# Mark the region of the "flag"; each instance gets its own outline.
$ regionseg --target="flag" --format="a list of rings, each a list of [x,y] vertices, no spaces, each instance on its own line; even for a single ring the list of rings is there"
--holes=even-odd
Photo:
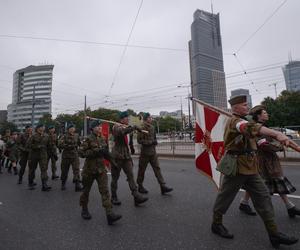
[[[210,178],[215,184],[219,189],[221,175],[219,171],[216,170],[217,164],[223,156],[224,152],[224,142],[223,138],[225,126],[229,116],[201,103],[200,103],[195,100],[196,121],[195,132],[195,160],[196,168]]]
[[[101,125],[102,130],[101,131],[102,136],[104,137],[107,144],[108,146],[109,142],[109,132],[110,130],[109,123],[105,122],[104,121]],[[109,161],[105,159],[104,162],[105,166],[110,169],[110,163]]]

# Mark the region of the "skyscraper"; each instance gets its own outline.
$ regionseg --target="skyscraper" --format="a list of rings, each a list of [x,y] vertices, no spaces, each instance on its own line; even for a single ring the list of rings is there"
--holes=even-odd
[[[196,10],[194,13],[194,20],[191,26],[191,34],[192,40],[189,42],[191,81],[192,96],[205,102],[223,109],[227,108],[226,86],[223,62],[223,56],[220,29],[219,14],[214,14],[206,12],[202,10]]]
[[[300,91],[300,61],[290,61],[289,63],[282,68],[285,80],[286,85],[286,89],[289,91]]]
[[[249,108],[252,108],[252,98],[250,94],[248,89],[244,89],[240,88],[241,89],[236,89],[231,91],[231,98],[235,96],[242,95],[246,95],[247,97],[247,101]]]
[[[12,103],[8,107],[8,121],[14,123],[19,129],[23,129],[27,125],[36,125],[41,117],[45,114],[50,113],[51,115],[51,103],[52,81],[52,76],[54,65],[47,65],[35,66],[31,65],[27,67],[16,71],[13,76],[13,84]]]

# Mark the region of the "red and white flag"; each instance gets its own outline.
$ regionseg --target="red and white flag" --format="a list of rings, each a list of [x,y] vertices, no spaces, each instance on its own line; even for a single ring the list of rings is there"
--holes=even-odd
[[[225,126],[229,116],[222,112],[222,113],[210,107],[200,103],[195,100],[196,114],[195,139],[195,158],[196,168],[213,180],[218,189],[220,184],[221,173],[215,169],[218,163],[222,157],[224,153],[224,143],[223,138]]]

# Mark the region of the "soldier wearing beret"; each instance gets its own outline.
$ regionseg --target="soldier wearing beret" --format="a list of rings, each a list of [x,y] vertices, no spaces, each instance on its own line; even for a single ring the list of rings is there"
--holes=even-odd
[[[28,161],[29,169],[29,187],[32,191],[33,190],[36,184],[34,183],[35,173],[37,166],[39,165],[41,173],[42,187],[42,191],[50,191],[51,187],[47,185],[48,176],[47,173],[47,153],[49,145],[49,138],[48,136],[45,132],[44,134],[45,128],[43,124],[38,124],[36,127],[34,135],[33,135],[29,138],[27,143],[27,147],[29,151]]]
[[[296,189],[291,183],[288,178],[284,176],[283,172],[278,155],[275,153],[283,150],[283,146],[276,141],[272,137],[262,135],[257,138],[258,154],[259,168],[259,172],[268,188],[271,195],[275,193],[279,194],[286,207],[288,215],[292,218],[300,215],[300,211],[295,205],[287,196],[287,194],[290,194],[296,191]],[[263,125],[266,126],[265,123],[269,120],[269,116],[264,105],[257,105],[251,109],[249,113],[254,121]],[[244,207],[248,206],[247,211],[251,210],[249,203],[249,194],[246,192],[244,197],[241,202],[240,207]]]
[[[56,128],[52,125],[49,125],[48,128],[48,133],[50,142],[50,146],[48,150],[48,163],[47,163],[48,165],[50,160],[51,162],[52,180],[59,178],[56,173],[57,170],[56,163],[58,159],[57,150],[57,143],[58,145],[57,135],[55,129]]]
[[[78,149],[81,143],[80,140],[79,135],[75,132],[75,128],[74,124],[70,123],[67,127],[67,133],[60,138],[58,144],[59,147],[62,151],[61,172],[61,182],[62,180],[61,190],[65,190],[66,188],[66,183],[68,176],[70,165],[72,165],[73,175],[73,179],[75,183],[75,191],[77,192],[82,191],[82,187],[80,183],[80,174]]]
[[[18,143],[20,154],[20,162],[19,160],[20,167],[18,184],[21,184],[23,179],[23,177],[27,164],[29,155],[29,151],[27,147],[27,144],[29,139],[32,135],[32,129],[31,125],[26,125],[25,128],[25,132],[20,135],[18,139]]]
[[[224,238],[233,238],[233,234],[229,233],[227,229],[224,227],[222,219],[241,187],[243,187],[249,192],[255,208],[262,219],[269,236],[271,243],[275,248],[282,244],[289,245],[297,243],[298,239],[294,237],[290,237],[282,233],[278,232],[277,226],[274,217],[274,211],[269,192],[258,172],[257,147],[256,140],[257,136],[262,135],[270,136],[285,145],[289,145],[289,139],[282,133],[267,128],[261,124],[251,121],[244,120],[248,112],[248,108],[246,96],[235,96],[229,100],[232,110],[233,116],[229,118],[225,127],[224,135],[225,157],[228,153],[227,159],[235,159],[237,170],[236,174],[229,175],[224,175],[221,186],[214,205],[213,214],[212,232]]]
[[[19,156],[18,153],[18,148],[17,141],[18,135],[16,131],[14,131],[11,133],[10,140],[9,138],[6,144],[6,149],[8,150],[9,154],[8,153],[8,158],[11,163],[9,167],[8,172],[11,173],[11,168],[13,169],[14,173],[14,175],[18,175],[17,164]]]
[[[149,198],[144,197],[138,193],[137,186],[134,179],[133,170],[133,164],[129,148],[129,140],[128,135],[136,130],[141,130],[135,126],[128,126],[129,122],[128,116],[128,112],[120,112],[119,116],[121,124],[116,124],[113,126],[112,133],[114,137],[114,145],[112,149],[112,155],[115,163],[111,164],[111,172],[112,178],[111,182],[112,202],[115,205],[122,205],[117,196],[118,181],[120,174],[122,168],[125,174],[126,174],[129,187],[134,198],[134,204],[137,206],[142,203],[146,202]]]
[[[80,205],[82,209],[81,215],[83,219],[91,219],[91,216],[88,210],[89,193],[95,179],[97,183],[99,191],[101,195],[102,199],[102,205],[106,211],[107,221],[109,225],[112,225],[115,221],[119,220],[123,216],[113,213],[112,208],[108,186],[108,182],[107,171],[104,164],[104,158],[111,160],[105,140],[101,135],[101,129],[99,121],[92,121],[91,128],[92,132],[86,139],[81,146],[80,153],[85,159],[82,175],[83,191],[80,197]]]
[[[143,118],[143,124],[141,129],[149,132],[147,133],[138,132],[137,142],[141,145],[141,151],[139,159],[139,165],[137,181],[138,187],[138,191],[141,193],[148,193],[143,184],[145,173],[148,163],[151,165],[158,182],[161,188],[161,193],[163,194],[171,192],[173,189],[166,186],[165,181],[161,173],[161,170],[159,166],[158,157],[156,153],[156,148],[157,142],[156,135],[154,127],[151,123],[152,123],[152,118],[149,113],[144,113]]]

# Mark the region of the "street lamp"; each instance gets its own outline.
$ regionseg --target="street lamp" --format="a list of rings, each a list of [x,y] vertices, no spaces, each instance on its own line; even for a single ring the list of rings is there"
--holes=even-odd
[[[190,86],[188,84],[184,85],[186,84],[182,84],[177,86],[179,88],[187,88],[188,92],[188,97],[187,95],[188,103],[188,125],[189,129],[192,129],[191,121],[190,106],[190,97],[191,97],[189,89],[190,89]]]
[[[181,107],[181,118],[182,130],[183,128],[183,115],[182,102],[182,96],[173,96],[176,97],[180,97]]]

